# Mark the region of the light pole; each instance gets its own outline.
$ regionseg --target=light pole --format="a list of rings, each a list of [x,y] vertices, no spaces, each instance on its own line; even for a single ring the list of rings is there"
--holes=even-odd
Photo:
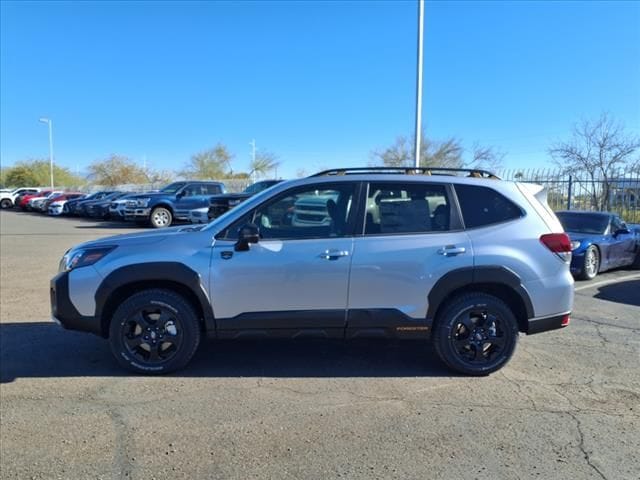
[[[54,190],[54,184],[53,161],[53,152],[52,129],[52,123],[51,119],[43,117],[39,119],[40,122],[48,124],[49,136],[49,151],[50,169],[50,173],[51,189]]]
[[[415,145],[415,166],[417,169],[420,165],[421,136],[422,110],[422,94],[423,60],[423,37],[424,15],[424,0],[418,0],[418,47],[417,70],[416,103]]]

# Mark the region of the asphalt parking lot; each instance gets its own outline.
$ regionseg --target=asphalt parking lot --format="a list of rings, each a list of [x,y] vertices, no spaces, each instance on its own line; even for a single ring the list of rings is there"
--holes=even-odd
[[[506,368],[487,378],[469,378],[453,375],[440,364],[431,348],[420,342],[205,342],[190,367],[176,375],[152,378],[129,375],[116,366],[105,340],[86,334],[64,331],[49,320],[48,283],[63,253],[72,245],[89,239],[131,231],[125,225],[2,211],[0,215],[0,474],[3,479],[57,478],[68,479],[236,478],[313,479],[319,478],[480,479],[639,479],[640,467],[640,271],[618,270],[579,284],[570,328],[522,338],[514,358]]]

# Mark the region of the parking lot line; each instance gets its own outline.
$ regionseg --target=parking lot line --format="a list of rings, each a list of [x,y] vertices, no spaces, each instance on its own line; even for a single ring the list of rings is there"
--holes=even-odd
[[[621,281],[635,279],[640,279],[640,274],[634,274],[618,277],[594,283],[585,284],[575,288],[575,291],[578,291],[599,286],[614,283]]]

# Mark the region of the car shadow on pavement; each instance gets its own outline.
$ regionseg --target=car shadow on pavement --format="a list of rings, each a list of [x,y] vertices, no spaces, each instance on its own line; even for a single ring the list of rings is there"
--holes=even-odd
[[[429,343],[424,341],[358,340],[334,340],[205,340],[189,366],[171,376],[186,377],[384,377],[457,376],[442,365]],[[120,368],[113,358],[107,341],[94,335],[64,330],[52,322],[31,323],[0,323],[0,383],[9,383],[18,378],[125,376],[135,375]]]
[[[90,220],[86,219],[87,225],[77,225],[73,228],[80,229],[137,229],[144,228],[146,225],[138,225],[134,223],[130,223],[118,221],[101,220],[101,219]]]
[[[598,293],[594,297],[598,299],[635,306],[640,306],[640,279],[638,280],[631,280],[613,284],[605,285],[598,288]]]

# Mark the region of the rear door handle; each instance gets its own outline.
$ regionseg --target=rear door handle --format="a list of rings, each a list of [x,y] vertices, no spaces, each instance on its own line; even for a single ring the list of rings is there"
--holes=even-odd
[[[349,251],[341,250],[326,250],[320,254],[319,258],[327,260],[336,260],[341,257],[345,257],[350,255]]]
[[[437,253],[444,256],[454,256],[466,253],[466,248],[464,247],[457,247],[454,245],[448,245],[438,250]]]

